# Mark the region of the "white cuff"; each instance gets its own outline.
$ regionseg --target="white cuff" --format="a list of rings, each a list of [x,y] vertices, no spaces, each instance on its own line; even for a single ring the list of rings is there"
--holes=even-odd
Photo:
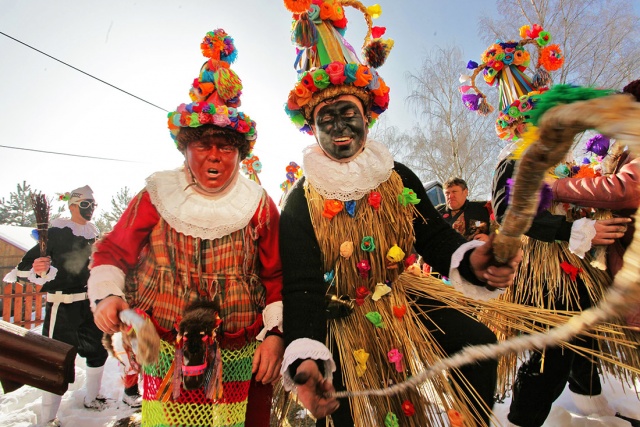
[[[256,340],[263,341],[266,335],[266,333],[276,327],[280,332],[283,332],[283,306],[282,301],[277,301],[267,305],[262,313],[263,317],[263,321],[264,327],[260,333],[256,336]]]
[[[582,259],[587,252],[591,249],[591,243],[596,234],[595,225],[596,221],[586,218],[582,218],[572,223],[571,232],[569,243],[569,250]]]
[[[95,301],[103,299],[110,295],[122,296],[124,299],[124,291],[125,273],[120,269],[112,265],[101,265],[92,268],[90,272],[90,276],[88,280],[88,295],[90,302],[91,310],[95,309]]]
[[[324,364],[324,379],[331,380],[336,369],[335,361],[333,361],[331,352],[325,345],[318,341],[306,338],[301,338],[293,341],[285,350],[281,369],[281,373],[283,377],[283,384],[286,391],[290,391],[295,385],[289,373],[289,366],[298,360],[305,359],[322,360]]]
[[[49,271],[43,276],[38,276],[33,269],[31,269],[27,278],[28,281],[35,284],[42,285],[52,280],[56,277],[58,270],[55,266],[50,266]]]
[[[476,300],[488,300],[493,298],[497,298],[505,291],[502,289],[490,290],[483,286],[476,285],[465,280],[459,273],[458,268],[462,260],[467,252],[485,244],[486,243],[479,240],[472,240],[462,245],[456,250],[452,256],[450,266],[449,279],[452,285],[455,289],[463,294]]]
[[[8,273],[4,276],[3,281],[3,282],[10,283],[14,283],[18,281],[18,275],[19,271],[15,268]]]

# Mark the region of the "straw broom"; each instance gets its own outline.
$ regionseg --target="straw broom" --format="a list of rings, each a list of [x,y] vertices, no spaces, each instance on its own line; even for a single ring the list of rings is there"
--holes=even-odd
[[[41,193],[31,193],[31,201],[35,216],[38,233],[38,242],[40,250],[40,257],[46,257],[47,255],[48,225],[49,221],[50,207],[45,195]]]

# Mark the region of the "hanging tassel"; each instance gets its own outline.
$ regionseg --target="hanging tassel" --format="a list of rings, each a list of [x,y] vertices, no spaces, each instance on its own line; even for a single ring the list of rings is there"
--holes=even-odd
[[[493,112],[494,111],[494,107],[489,104],[486,99],[486,97],[483,97],[478,106],[477,112],[481,115],[485,116]]]
[[[174,367],[172,383],[172,397],[174,401],[180,397],[182,381],[182,370],[183,354],[183,350],[182,345],[178,344],[181,346],[176,348],[174,356]]]
[[[292,42],[297,46],[301,48],[309,48],[315,46],[318,40],[318,32],[316,26],[309,18],[307,13],[303,13],[297,21],[292,31]]]
[[[205,397],[210,400],[219,400],[223,398],[222,371],[222,361],[220,349],[218,344],[215,341],[213,345],[210,349],[209,355],[210,354],[214,355],[209,364],[211,370],[208,374],[208,380],[206,384]]]
[[[532,82],[535,87],[539,88],[548,86],[551,82],[551,77],[549,72],[540,66],[536,71],[533,77]]]
[[[378,68],[383,65],[387,58],[395,42],[391,39],[386,40],[378,39],[374,39],[364,47],[363,52],[365,59],[367,64],[374,68]]]

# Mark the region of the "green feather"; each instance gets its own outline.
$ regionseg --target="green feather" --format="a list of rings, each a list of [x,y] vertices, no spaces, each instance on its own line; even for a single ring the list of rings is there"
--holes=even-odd
[[[569,104],[574,102],[592,99],[610,95],[616,92],[614,90],[606,89],[596,89],[592,87],[584,87],[569,85],[555,85],[549,90],[541,94],[532,96],[535,107],[528,113],[527,122],[531,123],[536,126],[544,113],[548,110],[560,104]]]

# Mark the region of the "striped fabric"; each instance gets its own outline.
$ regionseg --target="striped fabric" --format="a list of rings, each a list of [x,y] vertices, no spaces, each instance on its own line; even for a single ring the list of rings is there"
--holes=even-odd
[[[222,332],[233,333],[253,324],[264,307],[266,291],[258,276],[258,244],[252,224],[219,239],[205,240],[179,233],[169,226],[162,218],[152,231],[149,244],[141,255],[141,262],[132,274],[127,277],[125,290],[127,299],[132,306],[146,311],[152,308],[152,314],[162,328],[171,329],[189,303],[198,300],[212,300],[218,295],[221,304]],[[259,209],[268,208],[266,196]]]

